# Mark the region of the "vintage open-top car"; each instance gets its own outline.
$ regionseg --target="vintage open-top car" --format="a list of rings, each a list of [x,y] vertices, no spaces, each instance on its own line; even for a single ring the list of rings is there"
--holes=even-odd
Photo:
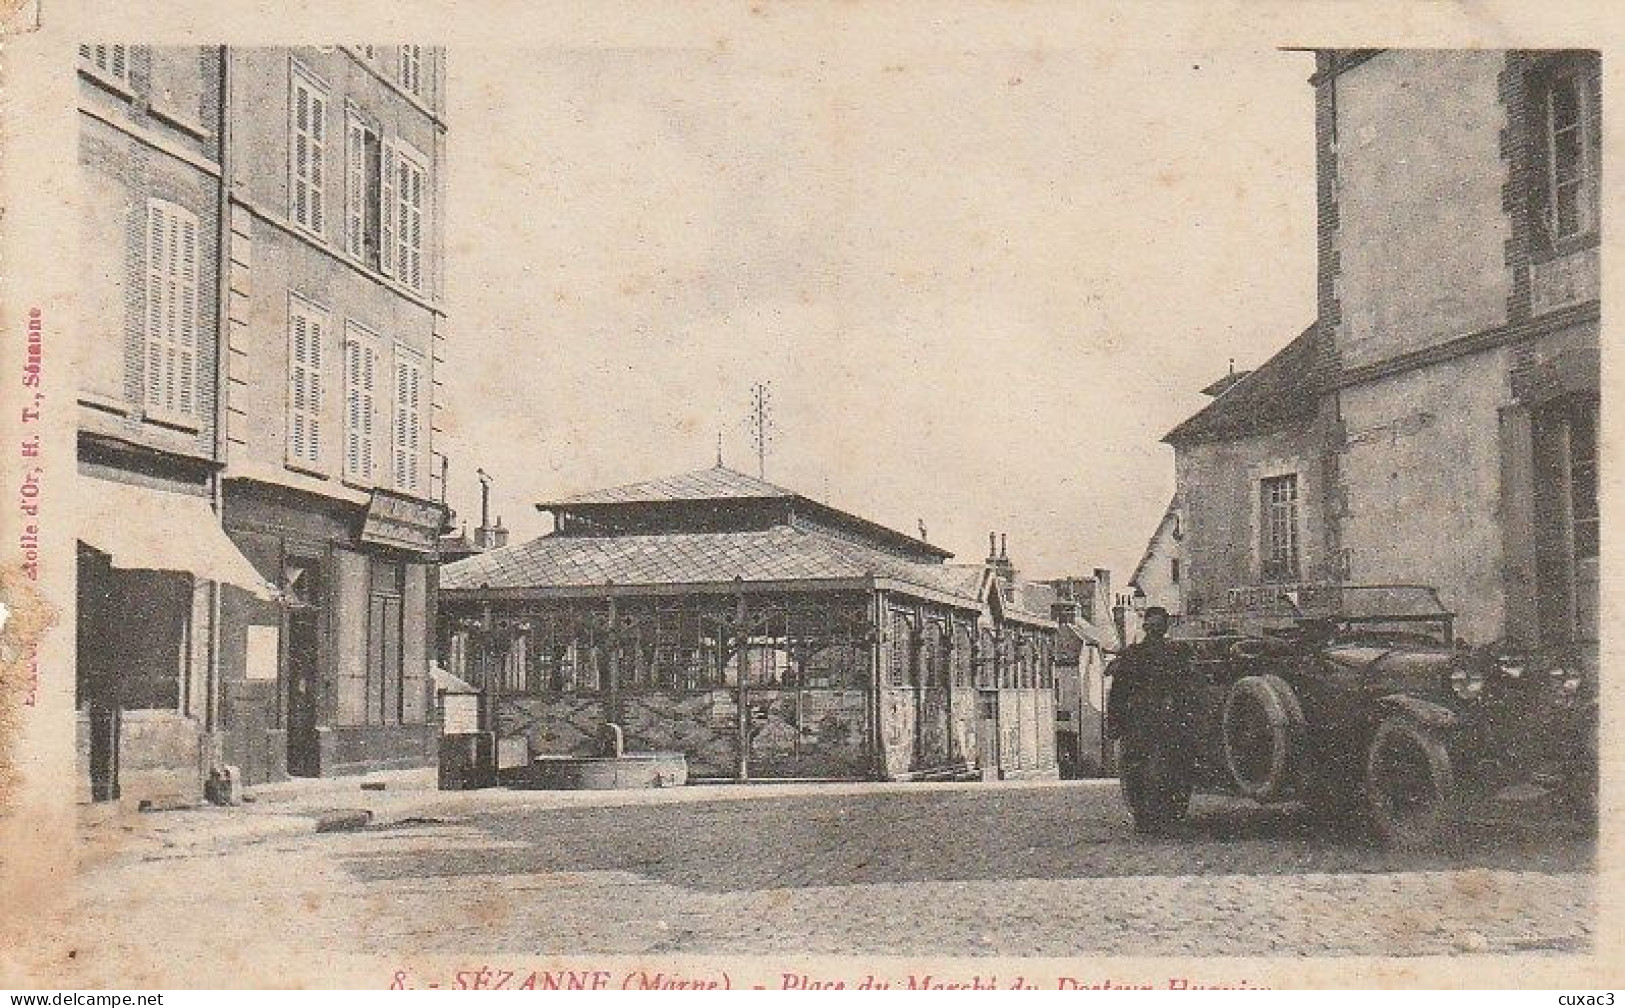
[[[1429,845],[1449,829],[1464,798],[1520,782],[1537,781],[1578,807],[1594,801],[1596,789],[1595,677],[1581,673],[1579,662],[1540,661],[1491,648],[1468,648],[1454,638],[1452,617],[1430,587],[1410,585],[1338,586],[1282,592],[1259,605],[1182,620],[1171,634],[1187,666],[1188,680],[1152,731],[1126,733],[1119,767],[1124,792],[1139,828],[1157,831],[1184,817],[1192,791],[1235,793],[1264,803],[1301,801],[1318,814],[1369,826],[1380,840],[1395,847]]]

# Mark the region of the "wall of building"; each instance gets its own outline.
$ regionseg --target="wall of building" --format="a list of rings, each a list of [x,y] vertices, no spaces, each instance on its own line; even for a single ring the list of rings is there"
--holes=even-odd
[[[1509,121],[1500,97],[1500,76],[1508,57],[1499,51],[1428,51],[1423,59],[1404,50],[1383,52],[1341,73],[1328,86],[1335,88],[1336,262],[1341,321],[1337,328],[1337,348],[1347,368],[1372,363],[1505,323],[1512,284],[1506,261],[1511,225],[1501,206],[1508,173],[1501,136]]]
[[[79,385],[79,428],[195,458],[212,458],[218,321],[218,179],[216,141],[218,59],[215,51],[197,47],[130,47],[131,70],[126,85],[81,62],[78,161],[80,172],[80,312],[75,371]],[[148,279],[148,203],[151,198],[174,204],[197,218],[198,295],[195,334],[195,410],[188,415],[151,416],[145,392]]]
[[[424,109],[384,80],[395,47],[377,47],[381,54],[368,64],[341,46],[324,50],[244,49],[233,53],[233,101],[242,112],[234,121],[232,147],[235,177],[232,258],[231,382],[228,427],[228,472],[360,502],[373,484],[398,490],[391,471],[390,420],[394,399],[389,360],[398,343],[421,361],[423,433],[417,459],[420,481],[413,495],[432,500],[436,472],[433,465],[433,369],[443,328],[438,307],[442,273],[442,209],[437,196],[444,176],[442,130]],[[345,127],[348,109],[357,108],[386,136],[402,139],[426,156],[430,174],[423,242],[424,289],[416,291],[346,252]],[[319,235],[292,224],[289,202],[290,103],[295,66],[326,87],[325,220]],[[322,449],[317,462],[290,460],[287,449],[290,352],[289,315],[294,296],[321,310],[326,320],[322,344]],[[377,388],[380,413],[375,479],[370,483],[346,475],[344,467],[344,340],[351,324],[362,327],[384,352]]]
[[[1299,511],[1300,581],[1328,580],[1336,573],[1336,558],[1329,554],[1324,525],[1326,498],[1324,425],[1316,418],[1270,432],[1223,441],[1189,443],[1176,446],[1176,475],[1182,502],[1183,600],[1186,612],[1194,613],[1225,604],[1229,589],[1260,582],[1260,479],[1295,472],[1298,479]]]
[[[1183,582],[1186,576],[1183,546],[1182,516],[1177,512],[1164,517],[1149,542],[1143,564],[1137,572],[1134,586],[1143,593],[1145,606],[1159,606],[1176,616],[1183,613]]]
[[[1341,532],[1352,582],[1407,582],[1437,586],[1445,604],[1460,614],[1457,633],[1476,643],[1496,639],[1501,631],[1503,592],[1502,537],[1499,523],[1501,458],[1499,409],[1509,401],[1506,350],[1495,350],[1344,389],[1340,395],[1347,444],[1339,459],[1346,503]]]

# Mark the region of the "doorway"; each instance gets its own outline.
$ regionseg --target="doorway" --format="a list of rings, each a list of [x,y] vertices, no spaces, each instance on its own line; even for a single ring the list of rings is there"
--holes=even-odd
[[[288,773],[292,776],[320,776],[320,767],[317,726],[318,716],[318,613],[313,608],[291,609],[288,616],[287,715]]]
[[[979,711],[977,735],[978,749],[978,761],[983,781],[998,781],[1000,770],[999,694],[997,690],[980,690],[978,696]]]

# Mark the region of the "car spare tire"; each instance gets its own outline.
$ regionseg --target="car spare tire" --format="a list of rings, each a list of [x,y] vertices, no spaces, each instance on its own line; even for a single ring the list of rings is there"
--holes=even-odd
[[[1294,690],[1283,678],[1272,674],[1245,676],[1234,683],[1226,694],[1222,715],[1221,733],[1225,762],[1233,783],[1243,795],[1262,801],[1277,801],[1289,796],[1293,789],[1303,750],[1304,716]]]

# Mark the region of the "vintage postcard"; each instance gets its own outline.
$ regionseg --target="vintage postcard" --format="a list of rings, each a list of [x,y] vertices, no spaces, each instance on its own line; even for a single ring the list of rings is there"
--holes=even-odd
[[[1603,336],[1618,188],[1610,189],[1625,18],[1599,3],[975,2],[105,3],[51,0],[10,13],[0,55],[0,985],[25,988],[770,989],[1497,987],[1592,989],[1621,977],[1618,616],[1611,510],[1619,445]]]

